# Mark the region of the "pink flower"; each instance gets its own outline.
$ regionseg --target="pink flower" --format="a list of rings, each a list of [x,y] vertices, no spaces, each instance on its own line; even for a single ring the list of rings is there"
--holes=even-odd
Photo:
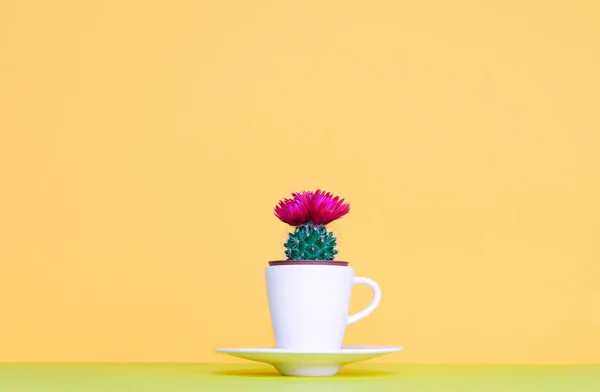
[[[317,190],[312,196],[309,209],[311,221],[318,225],[325,225],[346,215],[350,210],[350,205],[344,202],[344,199],[341,199],[337,196],[333,197],[333,195],[328,192]]]
[[[310,222],[310,210],[309,212],[310,203],[313,193],[309,191],[306,191],[301,193],[292,193],[293,199],[284,199],[275,207],[275,215],[282,221],[290,225],[296,226]]]
[[[338,197],[320,190],[315,192],[309,191],[304,191],[300,193],[292,193],[293,199],[284,199],[275,207],[275,214],[280,220],[293,226],[297,226],[311,222],[317,225],[325,225],[347,214],[350,209],[350,205]]]

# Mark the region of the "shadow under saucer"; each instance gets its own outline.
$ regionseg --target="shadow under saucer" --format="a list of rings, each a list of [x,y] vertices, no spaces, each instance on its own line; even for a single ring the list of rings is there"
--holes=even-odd
[[[400,373],[391,371],[370,369],[366,370],[356,369],[341,369],[335,376],[325,377],[304,377],[282,376],[274,369],[241,369],[219,370],[212,373],[216,375],[255,378],[266,378],[270,379],[274,378],[297,379],[321,379],[350,378],[354,379],[369,378],[386,378],[400,375]]]

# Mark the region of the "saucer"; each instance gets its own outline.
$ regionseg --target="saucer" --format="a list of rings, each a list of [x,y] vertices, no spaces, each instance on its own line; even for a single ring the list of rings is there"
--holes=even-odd
[[[382,346],[345,346],[338,350],[298,350],[274,348],[216,348],[214,351],[249,360],[266,363],[275,367],[280,374],[286,376],[333,376],[346,364],[370,359],[390,353],[401,351],[402,347]]]

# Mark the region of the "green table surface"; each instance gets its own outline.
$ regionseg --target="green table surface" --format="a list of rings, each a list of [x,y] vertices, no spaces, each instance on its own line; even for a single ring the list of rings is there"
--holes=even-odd
[[[270,365],[256,364],[211,364],[79,363],[0,363],[0,392],[41,391],[83,392],[92,391],[137,391],[142,392],[165,391],[306,391],[317,392],[340,391],[437,391],[504,391],[541,391],[600,392],[600,365],[421,365],[365,363],[345,366],[335,377],[311,378],[281,377]]]

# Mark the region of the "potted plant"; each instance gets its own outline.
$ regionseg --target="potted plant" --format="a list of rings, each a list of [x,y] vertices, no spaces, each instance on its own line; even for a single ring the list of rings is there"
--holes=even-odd
[[[341,350],[345,327],[369,315],[378,306],[381,296],[381,292],[377,283],[370,279],[354,276],[354,272],[347,261],[334,261],[337,252],[336,239],[332,232],[327,230],[326,225],[348,214],[351,206],[344,199],[327,192],[318,189],[314,191],[305,191],[292,193],[292,197],[280,200],[273,213],[283,222],[295,228],[284,243],[286,259],[271,261],[266,269],[267,292],[273,329],[278,348],[301,350]],[[352,285],[365,284],[373,290],[373,299],[367,308],[352,316],[348,316]]]

